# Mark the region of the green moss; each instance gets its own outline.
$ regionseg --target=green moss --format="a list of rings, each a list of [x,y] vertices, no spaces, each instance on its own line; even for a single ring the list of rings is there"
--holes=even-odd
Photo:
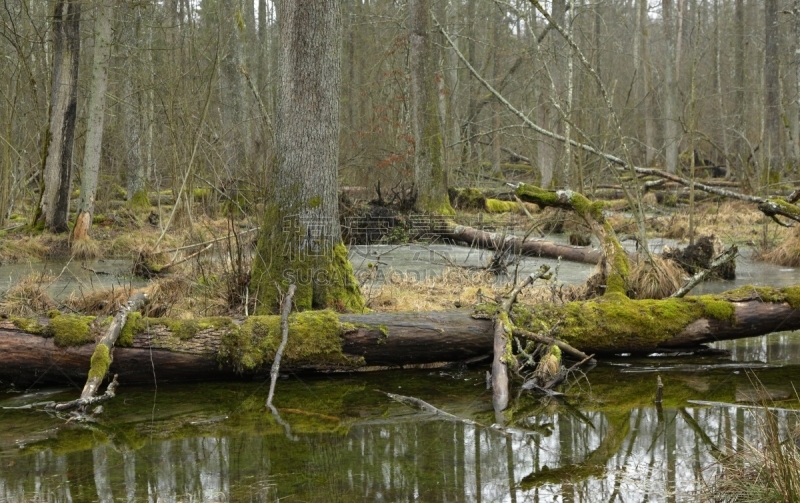
[[[487,212],[494,213],[503,213],[516,212],[519,208],[516,202],[508,201],[504,201],[496,199],[485,199],[485,208]]]
[[[475,188],[449,188],[448,193],[451,204],[458,209],[465,209],[484,210],[486,207],[486,198],[483,193],[483,192]]]
[[[113,184],[110,189],[113,198],[119,200],[125,200],[127,197],[127,190],[123,187],[117,184]]]
[[[150,207],[149,197],[147,193],[144,189],[142,189],[135,192],[132,196],[128,202],[129,207],[136,209],[146,209]]]
[[[735,307],[731,302],[719,299],[712,296],[702,296],[696,298],[703,304],[704,312],[706,317],[712,318],[733,323],[735,322]]]
[[[40,324],[38,320],[34,319],[27,318],[21,317],[13,317],[13,316],[9,318],[12,323],[19,329],[27,333],[37,335],[42,335],[45,333],[44,326]]]
[[[606,223],[605,250],[607,255],[606,259],[611,261],[611,269],[606,280],[606,295],[611,293],[626,294],[629,275],[629,267],[627,255],[616,237],[610,224]]]
[[[517,324],[535,332],[546,332],[557,323],[559,327],[558,337],[580,349],[620,352],[654,348],[678,334],[690,323],[704,316],[725,317],[728,310],[708,299],[692,297],[680,299],[646,300],[630,300],[624,294],[611,292],[600,298],[585,302],[573,302],[560,307],[541,305],[536,307],[534,313],[524,318],[517,314],[523,307],[516,307],[513,313]]]
[[[305,366],[356,367],[363,364],[363,360],[349,357],[343,354],[341,334],[344,327],[339,323],[338,316],[332,310],[293,313],[289,318],[289,329],[288,342],[282,358],[282,363],[297,369]],[[250,316],[238,330],[232,330],[223,336],[219,358],[224,363],[230,364],[239,372],[253,371],[270,364],[281,341],[280,316]]]
[[[339,311],[362,312],[365,306],[352,266],[347,258],[347,250],[341,241],[326,249],[330,244],[324,241],[319,243],[319,249],[310,254],[299,247],[308,231],[303,225],[293,219],[284,220],[281,209],[275,204],[268,204],[262,224],[262,232],[259,238],[258,249],[252,270],[250,289],[258,293],[259,306],[256,314],[274,314],[279,312],[281,296],[293,282],[297,288],[294,298],[294,303],[298,310],[334,308]]]
[[[211,195],[211,188],[206,187],[204,188],[196,188],[192,190],[193,197],[197,200],[204,200],[208,199]]]
[[[319,196],[314,196],[309,199],[308,203],[308,207],[313,209],[318,207],[321,206],[322,202],[322,198]]]
[[[95,320],[95,316],[87,316],[73,315],[69,314],[54,317],[44,329],[45,335],[53,337],[55,345],[61,347],[68,347],[79,346],[94,342],[94,338],[89,325]]]
[[[722,300],[734,301],[757,300],[769,303],[781,303],[786,302],[793,308],[800,308],[800,286],[795,286],[780,288],[746,285],[724,293],[719,296]]]
[[[340,312],[364,312],[365,304],[351,264],[347,256],[347,250],[343,243],[339,243],[333,247],[331,260],[328,264],[328,277],[333,281],[327,281],[323,288],[318,288],[314,293],[313,303],[315,307],[332,308]]]
[[[105,344],[97,344],[90,361],[90,369],[88,375],[88,379],[94,378],[103,379],[105,376],[111,363],[111,359],[109,349]]]
[[[134,335],[143,331],[146,327],[145,323],[142,320],[142,314],[139,312],[131,312],[128,316],[125,324],[121,330],[120,334],[116,343],[117,346],[126,347],[130,347],[133,345]]]

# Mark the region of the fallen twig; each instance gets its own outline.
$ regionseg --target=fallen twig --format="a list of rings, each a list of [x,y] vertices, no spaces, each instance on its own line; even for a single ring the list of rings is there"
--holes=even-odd
[[[274,395],[275,387],[280,368],[280,361],[288,341],[288,327],[289,329],[288,319],[291,309],[292,301],[296,288],[296,284],[290,284],[286,295],[283,301],[281,322],[282,336],[281,342],[276,352],[271,371],[271,381],[268,396],[265,405],[273,411],[273,414],[278,414],[273,405],[272,400]]]

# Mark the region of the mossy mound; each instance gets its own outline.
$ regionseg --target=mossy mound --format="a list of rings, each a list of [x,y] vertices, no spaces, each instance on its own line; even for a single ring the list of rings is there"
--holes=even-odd
[[[516,202],[510,201],[506,201],[495,199],[485,199],[485,208],[487,212],[492,213],[505,213],[516,212],[520,210],[519,206]]]
[[[68,314],[54,314],[48,325],[44,327],[42,333],[46,336],[53,337],[55,345],[59,347],[72,347],[92,343],[94,342],[94,336],[91,329],[91,325],[95,318],[94,316],[84,316]]]
[[[334,367],[353,367],[364,363],[360,360],[343,355],[341,334],[343,329],[335,312],[329,310],[294,313],[288,318],[290,323],[288,342],[281,362],[294,368],[327,366]],[[280,315],[254,316],[247,319],[238,330],[231,331],[223,337],[219,357],[221,362],[232,365],[238,372],[247,372],[256,370],[272,362],[281,340]]]

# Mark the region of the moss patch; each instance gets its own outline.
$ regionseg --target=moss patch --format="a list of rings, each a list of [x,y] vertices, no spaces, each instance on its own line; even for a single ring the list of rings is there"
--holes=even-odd
[[[90,328],[90,324],[95,320],[95,316],[83,316],[82,315],[60,315],[53,317],[48,325],[44,329],[43,334],[54,338],[55,345],[61,347],[66,347],[79,346],[94,342],[94,337]]]
[[[757,300],[769,303],[781,303],[786,302],[794,309],[800,308],[800,286],[795,286],[780,288],[746,285],[719,295],[721,299],[734,302],[738,301]]]
[[[144,189],[142,189],[135,192],[128,202],[129,206],[134,209],[146,209],[150,207],[149,197],[147,193]]]
[[[336,314],[330,310],[293,313],[289,318],[290,327],[287,345],[282,358],[282,363],[295,368],[306,366],[355,367],[363,364],[363,360],[349,357],[343,354],[341,334],[343,329]],[[231,331],[223,337],[219,357],[222,362],[230,364],[239,372],[253,371],[271,363],[281,341],[280,316],[252,316],[245,321],[238,331]]]
[[[516,202],[509,201],[504,201],[496,199],[485,199],[485,208],[487,212],[494,213],[503,213],[516,212],[519,208]]]
[[[10,321],[19,329],[27,333],[37,335],[43,335],[45,331],[44,330],[45,327],[39,323],[37,319],[26,318],[22,317],[9,317]]]
[[[88,379],[94,378],[103,379],[105,376],[110,366],[111,360],[109,349],[105,344],[98,344],[94,351],[90,361],[90,369],[88,373]]]
[[[144,330],[146,325],[142,321],[142,314],[139,312],[130,312],[117,340],[116,345],[122,347],[131,347],[133,344],[134,335]]]
[[[635,351],[639,348],[649,350],[674,337],[690,323],[700,318],[707,317],[734,322],[734,305],[724,299],[713,296],[691,297],[680,299],[644,300],[630,300],[622,294],[611,292],[600,298],[585,302],[573,302],[563,306],[539,305],[533,308],[515,305],[512,314],[516,324],[534,332],[546,333],[558,322],[559,328],[557,336],[577,348],[584,349],[615,351]]]

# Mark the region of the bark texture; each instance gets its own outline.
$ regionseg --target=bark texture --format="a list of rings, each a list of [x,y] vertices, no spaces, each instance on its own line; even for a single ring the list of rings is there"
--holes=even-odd
[[[289,0],[280,5],[280,60],[282,69],[276,126],[276,140],[279,157],[270,188],[250,287],[261,302],[260,312],[277,312],[280,293],[291,283],[298,285],[294,303],[301,310],[316,307],[335,307],[340,310],[359,311],[364,306],[343,246],[338,213],[338,153],[339,103],[341,74],[339,52],[341,37],[340,0]]]
[[[453,209],[449,204],[442,137],[438,109],[438,93],[436,80],[433,73],[434,67],[432,42],[429,31],[430,5],[429,0],[409,0],[410,25],[409,46],[409,67],[411,78],[411,98],[410,117],[414,140],[414,181],[417,192],[416,209],[420,211],[443,214],[453,214]]]
[[[90,230],[94,208],[101,155],[105,112],[106,92],[108,85],[108,71],[111,43],[111,19],[112,7],[99,2],[95,7],[94,51],[92,69],[92,77],[91,90],[83,164],[81,174],[81,183],[80,198],[78,204],[76,222],[73,232],[73,239],[78,240],[86,238]]]
[[[53,66],[49,130],[46,136],[47,145],[44,172],[44,191],[41,202],[42,217],[48,230],[59,233],[68,231],[68,218],[72,176],[72,162],[77,106],[78,76],[80,49],[80,25],[81,3],[73,0],[58,0],[55,5],[53,20]]]

